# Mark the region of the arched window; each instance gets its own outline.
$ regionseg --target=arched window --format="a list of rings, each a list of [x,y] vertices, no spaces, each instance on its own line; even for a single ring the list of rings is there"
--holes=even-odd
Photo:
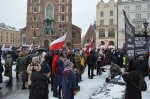
[[[115,29],[113,28],[109,28],[108,31],[108,37],[115,37]]]
[[[45,18],[48,19],[53,19],[54,17],[54,7],[52,3],[48,3],[46,6],[45,13]]]
[[[105,42],[103,41],[100,42],[102,43],[100,44],[105,45]]]
[[[114,47],[114,42],[112,41],[110,41],[110,45],[113,45]]]

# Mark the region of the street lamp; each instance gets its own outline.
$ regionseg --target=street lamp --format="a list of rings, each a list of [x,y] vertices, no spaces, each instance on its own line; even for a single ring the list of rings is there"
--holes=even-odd
[[[147,35],[147,31],[148,23],[145,19],[145,22],[143,23],[144,27],[145,31],[144,29],[144,34]]]

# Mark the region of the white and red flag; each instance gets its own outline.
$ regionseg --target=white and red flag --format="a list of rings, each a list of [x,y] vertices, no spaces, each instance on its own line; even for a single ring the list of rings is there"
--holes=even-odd
[[[57,50],[63,47],[64,43],[65,43],[66,35],[65,33],[65,35],[57,39],[50,43],[49,51],[50,50]]]
[[[30,46],[29,50],[32,50],[33,44],[33,42]]]

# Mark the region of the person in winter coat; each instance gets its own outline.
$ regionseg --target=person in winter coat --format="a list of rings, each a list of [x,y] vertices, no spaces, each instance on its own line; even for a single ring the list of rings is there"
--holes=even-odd
[[[22,90],[27,89],[25,86],[25,82],[27,82],[27,77],[28,79],[27,72],[27,67],[32,61],[32,57],[28,56],[27,59],[26,63],[24,64],[22,64],[22,75],[21,73],[22,77],[22,82],[23,82],[22,86]]]
[[[0,89],[2,89],[1,83],[2,85],[3,79],[2,74],[4,70],[3,66],[1,62],[1,55],[2,51],[0,49]]]
[[[81,66],[81,61],[82,57],[79,56],[81,55],[77,52],[75,56],[76,68],[78,72],[79,77],[79,81],[82,81],[82,75],[84,71],[84,67],[85,68],[83,63]]]
[[[28,77],[28,82],[29,88],[28,86],[29,90],[31,86],[31,76],[33,72],[40,71],[41,67],[41,66],[38,61],[37,59],[33,58],[32,57],[32,62],[28,65],[27,69]]]
[[[52,62],[52,68],[53,82],[53,87],[52,85],[53,93],[54,98],[55,97],[59,97],[57,89],[58,85],[57,78],[56,79],[56,74],[57,62],[59,58],[57,54],[55,54]]]
[[[75,53],[72,51],[70,56],[70,60],[74,65],[75,68],[76,66],[75,57]]]
[[[10,78],[9,79],[9,80],[6,86],[6,87],[11,86],[12,86],[12,66],[13,64],[11,52],[8,52],[6,56],[5,63],[4,67],[5,65],[5,71],[4,75]]]
[[[123,76],[122,76],[124,80],[126,83],[126,84],[125,99],[142,99],[141,91],[136,87],[138,86],[139,88],[140,80],[140,79],[142,75],[141,75],[139,67],[140,67],[139,64],[140,63],[136,60],[134,59],[132,59],[129,61],[128,72],[123,73]]]
[[[74,99],[74,95],[76,95],[78,91],[78,86],[77,79],[75,78],[77,78],[73,70],[73,63],[68,60],[67,60],[65,61],[64,62],[64,67],[65,67],[63,72],[63,76],[62,87],[63,99]]]
[[[18,55],[18,57],[16,61],[16,79],[19,80],[19,74],[21,74],[21,72],[22,68],[21,70],[22,66],[21,61],[23,57],[23,52],[19,52]]]
[[[87,61],[88,67],[88,75],[89,79],[93,79],[94,74],[93,73],[94,68],[96,60],[96,55],[95,57],[94,53],[92,49],[90,52],[90,55],[88,57],[86,63]]]
[[[29,97],[29,99],[50,99],[48,97],[49,91],[48,86],[50,74],[50,66],[49,68],[48,64],[42,64],[41,66],[41,70],[38,72],[34,72],[31,77],[31,81],[32,81]]]
[[[59,92],[59,98],[62,98],[61,91],[62,93],[62,83],[63,75],[62,74],[64,69],[63,56],[60,55],[58,61],[57,62],[56,75],[57,80],[59,88],[58,94]]]
[[[97,60],[97,75],[101,75],[102,73],[102,72],[100,68],[102,65],[102,55],[99,54]]]
[[[139,56],[138,61],[139,59],[140,69],[143,79],[145,78],[147,71],[147,66],[145,65],[147,65],[145,61],[143,56]]]

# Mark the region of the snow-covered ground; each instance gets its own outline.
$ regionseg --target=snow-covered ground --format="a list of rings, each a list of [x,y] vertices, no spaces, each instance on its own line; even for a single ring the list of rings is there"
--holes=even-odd
[[[109,73],[108,71],[103,73],[102,75],[98,76],[96,76],[92,79],[88,79],[88,75],[87,70],[88,72],[87,67],[85,71],[85,72],[82,77],[83,79],[83,81],[79,83],[80,87],[80,91],[78,93],[75,97],[75,99],[122,99],[123,95],[124,95],[125,87],[124,85],[119,85],[115,84],[105,83],[105,78],[108,77],[108,73]],[[1,98],[4,99],[28,99],[29,94],[29,90],[21,90],[21,88],[16,91],[11,92],[10,94],[5,97],[7,98]],[[150,81],[147,76],[146,80],[148,87],[147,91],[146,92],[142,92],[142,96],[143,98],[141,99],[149,99],[150,95]],[[58,98],[54,98],[53,95],[52,91],[49,91],[49,98],[50,99],[56,99]],[[7,80],[9,79],[6,77],[4,77],[5,82]],[[15,76],[15,71],[13,71],[13,75],[14,78]],[[13,70],[15,69],[15,64],[13,67]],[[50,90],[51,87],[49,87],[49,90]],[[95,72],[94,72],[95,74],[97,73]],[[2,89],[1,91],[3,91]]]

